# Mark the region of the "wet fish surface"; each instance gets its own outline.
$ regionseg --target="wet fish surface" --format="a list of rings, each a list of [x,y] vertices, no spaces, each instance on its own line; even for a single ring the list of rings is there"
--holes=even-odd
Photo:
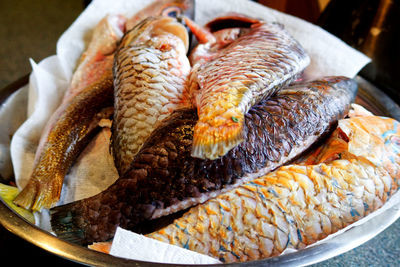
[[[66,173],[79,153],[86,145],[97,130],[96,124],[103,117],[108,118],[111,113],[102,111],[106,108],[112,107],[113,91],[112,71],[113,55],[119,40],[122,36],[124,28],[125,18],[118,15],[110,15],[101,20],[94,30],[92,39],[82,57],[77,69],[73,75],[70,86],[66,92],[61,104],[50,118],[43,131],[35,156],[34,168],[28,183],[13,202],[22,207],[36,211],[53,206],[59,199],[64,178]]]
[[[178,108],[183,106],[183,93],[188,75],[190,71],[190,64],[186,55],[188,47],[188,34],[184,26],[171,17],[149,17],[136,26],[124,36],[116,53],[113,71],[114,75],[114,117],[112,129],[112,146],[117,170],[121,176],[129,169],[134,157],[158,123]]]
[[[191,55],[194,60],[190,80],[189,90],[193,104],[197,107],[199,119],[195,127],[192,151],[192,156],[205,159],[215,159],[224,155],[231,149],[243,141],[245,137],[244,124],[245,115],[249,109],[263,99],[268,97],[277,92],[280,88],[293,82],[309,63],[310,59],[300,44],[285,30],[281,24],[263,22],[249,19],[245,22],[252,26],[244,30],[238,27],[236,34],[234,29],[226,29],[234,36],[225,43],[223,39],[214,32],[215,38],[209,43],[199,45],[206,47],[203,56],[198,56],[201,49],[197,48],[193,51],[197,56]]]
[[[280,255],[286,248],[301,249],[326,237],[361,219],[381,207],[400,187],[400,157],[399,153],[400,128],[398,122],[392,119],[373,116],[347,119],[339,121],[339,127],[317,153],[310,165],[286,165],[265,176],[256,179],[191,209],[181,217],[168,226],[148,235],[149,237],[214,257],[223,262],[239,262],[257,260]]]
[[[254,106],[247,114],[245,122],[246,140],[232,150],[225,156],[216,160],[205,160],[191,157],[194,127],[197,121],[196,111],[189,109],[176,111],[155,130],[135,157],[130,169],[109,188],[96,196],[51,209],[51,222],[53,230],[61,238],[74,242],[85,244],[107,240],[113,237],[117,226],[130,229],[142,221],[156,218],[176,212],[205,201],[268,172],[276,168],[297,156],[308,148],[324,134],[328,132],[346,113],[351,102],[355,96],[357,85],[354,80],[343,77],[331,77],[308,83],[294,85],[283,90],[277,95]]]

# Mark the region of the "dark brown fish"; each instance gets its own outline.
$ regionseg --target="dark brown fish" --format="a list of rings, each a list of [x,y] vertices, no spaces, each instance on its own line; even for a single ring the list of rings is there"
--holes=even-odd
[[[194,126],[197,121],[196,112],[188,109],[176,111],[156,129],[136,156],[129,171],[106,190],[95,196],[51,209],[51,223],[53,229],[59,237],[75,242],[85,244],[97,241],[104,241],[112,238],[117,226],[130,229],[142,221],[156,218],[176,212],[207,200],[264,174],[276,168],[297,156],[308,148],[325,134],[346,114],[357,89],[356,81],[343,77],[331,77],[308,83],[294,85],[283,90],[275,96],[256,105],[246,114],[245,125],[245,141],[217,160],[205,160],[191,157],[191,148],[193,141]]]

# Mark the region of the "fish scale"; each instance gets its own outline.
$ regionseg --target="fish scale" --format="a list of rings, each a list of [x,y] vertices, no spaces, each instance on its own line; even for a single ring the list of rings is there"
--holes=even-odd
[[[138,43],[135,38],[132,43],[120,48],[117,53],[114,64],[115,111],[114,115],[112,140],[114,157],[117,169],[121,175],[127,171],[134,157],[146,139],[156,126],[157,122],[161,121],[173,111],[182,105],[182,98],[185,82],[190,68],[183,42],[177,36],[170,34],[167,37],[148,39]],[[168,38],[172,48],[166,49],[162,45]],[[129,34],[123,38],[130,38]]]
[[[172,224],[146,236],[165,242],[179,246],[183,240],[188,244],[187,248],[219,259],[224,262],[249,261],[280,255],[286,248],[301,249],[332,234],[378,209],[398,190],[400,174],[400,157],[396,140],[400,135],[400,127],[393,125],[393,119],[370,116],[366,117],[341,120],[338,128],[318,152],[318,156],[311,156],[310,165],[292,165],[284,166],[265,176],[256,179],[191,209]],[[207,226],[201,233],[196,229],[203,228],[204,221],[212,216],[234,217],[234,220],[225,220],[229,224],[222,223],[214,229]],[[358,140],[362,140],[366,145],[362,148],[356,145]],[[256,206],[246,205],[250,199],[257,203]],[[336,156],[325,161],[326,155],[332,155]],[[256,218],[248,221],[249,213]],[[371,149],[384,153],[373,153]],[[230,243],[236,245],[229,247],[225,245]],[[367,161],[364,156],[371,157]],[[375,146],[369,146],[375,141]],[[217,207],[224,206],[223,210]],[[174,227],[179,224],[180,228]]]

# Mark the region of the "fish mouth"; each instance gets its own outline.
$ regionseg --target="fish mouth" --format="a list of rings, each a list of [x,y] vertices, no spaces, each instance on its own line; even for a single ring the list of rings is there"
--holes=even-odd
[[[170,34],[174,35],[180,39],[181,39],[187,52],[189,47],[189,35],[187,30],[184,25],[178,22],[175,18],[167,16],[160,16],[156,17],[150,17],[146,18],[125,34],[125,35],[121,41],[120,47],[125,47],[129,46],[133,44],[137,41],[143,39],[148,39],[159,35]]]

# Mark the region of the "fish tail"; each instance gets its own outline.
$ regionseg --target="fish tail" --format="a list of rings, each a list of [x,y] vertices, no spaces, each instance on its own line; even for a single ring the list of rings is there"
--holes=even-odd
[[[30,179],[28,183],[24,188],[17,196],[14,200],[14,204],[15,204],[26,209],[29,209],[33,211],[39,211],[43,208],[49,209],[55,205],[59,199],[61,191],[61,186],[58,181],[58,179]]]
[[[75,208],[77,202],[73,202],[65,205],[55,207],[50,209],[51,221],[51,225],[53,232],[57,233],[57,237],[70,242],[83,245],[85,244],[84,219],[80,216],[82,212]]]
[[[192,151],[191,155],[194,157],[213,160],[224,155],[234,147],[243,142],[244,138],[243,130],[244,120],[244,115],[241,111],[236,110],[226,112],[221,116],[217,116],[210,119],[208,116],[203,116],[197,123],[194,128]]]
[[[20,193],[19,193],[13,201],[14,204],[19,206],[28,210],[30,210],[35,200],[37,193],[36,186],[31,186],[29,185],[33,183],[30,180],[28,184]]]

